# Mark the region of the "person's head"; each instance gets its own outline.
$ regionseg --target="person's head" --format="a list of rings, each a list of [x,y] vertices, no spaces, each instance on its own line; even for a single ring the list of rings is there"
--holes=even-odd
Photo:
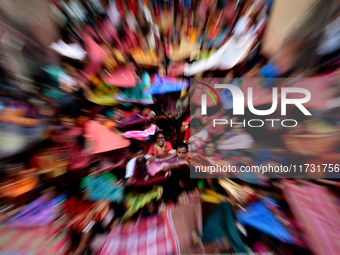
[[[137,162],[143,162],[145,159],[145,154],[146,156],[145,150],[142,146],[138,146],[135,150],[135,155]]]
[[[71,76],[73,77],[77,75],[79,70],[82,68],[82,62],[78,60],[73,59],[65,57],[63,58],[62,59],[63,69]]]
[[[75,126],[76,126],[76,118],[73,117],[69,115],[60,114],[59,117],[60,124],[67,128],[71,128]]]
[[[186,157],[188,152],[188,145],[184,143],[181,143],[177,145],[176,153],[179,160],[185,160]]]
[[[156,132],[155,135],[155,141],[158,145],[162,147],[164,146],[166,142],[165,140],[165,136],[163,132],[159,131],[160,132]]]
[[[191,120],[190,123],[190,128],[193,135],[194,133],[194,135],[201,131],[204,127],[203,123],[201,122],[202,121],[196,118],[195,118]]]
[[[205,156],[213,156],[215,154],[216,150],[216,145],[214,141],[207,141],[204,146],[203,148]]]
[[[232,130],[236,136],[237,135],[242,134],[244,131],[244,127],[240,124],[236,124],[238,125],[233,125],[232,128]]]

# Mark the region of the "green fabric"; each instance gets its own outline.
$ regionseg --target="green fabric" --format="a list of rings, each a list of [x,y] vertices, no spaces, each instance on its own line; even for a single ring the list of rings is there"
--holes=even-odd
[[[137,84],[137,86],[133,88],[125,88],[124,91],[119,93],[115,95],[115,97],[122,105],[126,106],[126,104],[136,103],[147,104],[153,104],[152,94],[145,94],[145,90],[146,91],[150,88],[151,84],[151,79],[150,75],[146,72],[145,71],[141,77],[141,83]]]
[[[198,56],[198,60],[203,60],[208,58],[216,51],[214,50],[209,50],[207,51],[200,51],[200,52]]]
[[[206,183],[205,180],[201,180],[198,182],[198,186],[203,189],[207,188],[206,187]]]
[[[51,87],[55,89],[60,89],[59,84],[59,76],[66,73],[63,69],[57,66],[53,66],[52,65],[41,68],[49,75],[52,80],[52,82],[48,84],[44,84]],[[53,98],[58,99],[62,98],[65,94],[65,93],[47,88],[46,87],[42,87],[42,91],[45,95]]]
[[[217,204],[215,209],[212,213],[206,220],[203,225],[203,233],[202,240],[208,242],[218,240],[223,237],[227,238],[230,244],[233,248],[236,253],[246,253],[247,251],[235,224],[235,219],[231,207],[230,203],[220,203],[222,204]]]
[[[154,200],[158,200],[162,197],[163,191],[163,189],[160,185],[158,188],[144,194],[134,194],[130,193],[125,197],[126,205],[128,209],[124,215],[122,219],[123,220],[125,220],[134,215],[138,210],[142,208],[147,204]]]
[[[82,179],[80,186],[81,189],[88,187],[90,184],[90,180],[91,182],[92,176],[90,175]],[[113,174],[109,172],[104,172],[106,173],[100,174],[104,177],[109,181],[112,181],[116,179],[116,176]]]

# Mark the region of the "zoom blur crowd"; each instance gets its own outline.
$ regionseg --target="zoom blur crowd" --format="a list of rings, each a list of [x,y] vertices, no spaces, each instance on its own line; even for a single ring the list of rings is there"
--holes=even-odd
[[[14,75],[8,70],[5,60],[1,60],[0,121],[0,254],[215,254],[231,252],[238,254],[340,254],[339,191],[340,184],[337,178],[324,179],[324,171],[308,171],[292,176],[264,175],[260,173],[228,173],[217,175],[208,172],[204,178],[190,178],[190,168],[216,165],[237,167],[265,165],[331,165],[334,172],[340,170],[340,118],[339,55],[334,54],[331,62],[328,54],[314,68],[281,73],[279,64],[261,53],[262,41],[273,2],[268,0],[164,0],[52,1],[53,15],[58,24],[60,39],[51,43],[49,50],[57,54],[60,65],[44,65],[32,74],[35,90],[20,91],[11,85]],[[227,90],[217,89],[207,100],[207,115],[201,115],[201,96],[206,88],[201,84],[216,84],[217,77],[246,91],[251,86],[254,90],[254,107],[268,110],[272,99],[271,89],[287,86],[305,87],[311,91],[312,99],[306,106],[313,116],[303,116],[298,108],[288,109],[287,115],[299,121],[296,128],[286,128],[276,124],[253,128],[242,125],[242,117],[233,115],[232,100]],[[227,119],[239,124],[213,126],[213,119]],[[281,119],[279,109],[267,118]],[[303,78],[310,78],[307,86]],[[197,78],[191,84],[189,78]]]

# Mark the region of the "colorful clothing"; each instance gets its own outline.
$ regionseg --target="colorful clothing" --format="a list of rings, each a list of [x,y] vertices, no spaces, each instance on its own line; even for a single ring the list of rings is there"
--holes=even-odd
[[[143,131],[129,131],[124,133],[123,136],[127,138],[130,138],[138,140],[147,140],[150,135],[154,135],[157,129],[158,129],[156,125],[152,124],[150,127]]]
[[[209,140],[210,137],[208,132],[206,129],[202,129],[201,131],[194,135],[191,135],[189,141],[190,141],[189,150],[190,152],[194,152],[202,148],[206,141]]]
[[[121,187],[114,183],[115,179],[116,181],[116,176],[115,176],[109,172],[107,172],[97,176],[93,175],[88,176],[83,179],[81,183],[81,187],[83,188],[87,188],[88,198],[88,200],[94,201],[105,200],[112,202],[116,202],[116,201],[120,202],[123,198],[123,187]]]
[[[186,160],[179,160],[177,156],[178,155],[172,155],[172,156],[164,158],[156,158],[152,163],[148,162],[147,165],[147,170],[150,175],[153,176],[160,172],[165,166],[176,166],[184,164],[188,164]]]
[[[223,237],[227,238],[234,251],[237,253],[247,253],[246,248],[236,227],[233,213],[229,202],[223,203],[218,204],[213,212],[206,220],[203,225],[203,230],[202,241],[214,241]]]
[[[159,155],[164,153],[168,153],[173,150],[171,143],[170,143],[166,141],[164,146],[162,148],[157,144],[154,142],[151,144],[147,153],[147,155],[151,155],[154,156]]]
[[[49,200],[46,195],[37,199],[32,202],[22,211],[9,219],[5,224],[8,227],[33,227],[46,226],[54,221],[57,216],[57,206],[66,199],[66,195],[61,195],[53,199]]]
[[[124,138],[112,131],[107,128],[96,121],[90,120],[85,125],[85,138],[93,140],[94,147],[91,153],[92,154],[102,153],[127,147],[130,145],[130,141]]]
[[[156,74],[153,81],[152,85],[145,95],[149,94],[153,95],[157,94],[161,94],[185,90],[188,88],[189,84],[186,80],[184,83],[184,81],[164,76],[161,78]]]
[[[141,77],[141,81],[136,87],[132,88],[128,88],[121,92],[114,95],[113,96],[117,101],[122,102],[138,103],[145,104],[152,104],[154,103],[152,97],[152,95],[148,93],[144,93],[146,90],[147,92],[150,87],[151,83],[151,79],[149,74],[145,71]]]
[[[144,194],[131,194],[133,193],[128,194],[125,198],[126,204],[128,209],[125,214],[124,213],[123,220],[124,220],[132,216],[147,204],[154,200],[158,200],[162,197],[163,191],[163,189],[160,185],[158,188]]]

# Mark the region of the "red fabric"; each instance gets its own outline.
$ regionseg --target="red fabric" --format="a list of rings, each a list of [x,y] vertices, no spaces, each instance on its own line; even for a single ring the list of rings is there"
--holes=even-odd
[[[133,254],[139,255],[152,254],[160,254],[165,255],[170,254],[174,254],[173,242],[172,241],[173,236],[171,230],[167,228],[165,221],[161,215],[149,217],[139,223],[137,226],[133,224],[126,228],[118,227],[112,230],[101,252],[101,255],[109,255],[114,254],[118,255]]]
[[[99,202],[81,201],[74,197],[72,197],[66,201],[65,204],[66,213],[73,216],[68,226],[75,232],[81,233],[92,220],[96,222],[100,221],[106,214],[109,208],[109,202]],[[99,205],[105,205],[102,210],[99,211],[97,210]]]
[[[163,153],[167,153],[171,151],[172,149],[173,151],[173,149],[172,145],[168,142],[166,140],[166,145],[165,145],[166,147],[165,152],[164,152],[160,150],[156,150],[158,149],[154,148],[155,142],[154,142],[151,144],[147,153],[147,155],[151,155],[153,156],[158,155]]]
[[[189,126],[185,132],[185,135],[183,140],[185,141],[190,139],[190,128]]]
[[[290,181],[285,182],[284,194],[297,220],[301,223],[301,227],[306,240],[313,253],[314,254],[321,255],[325,254],[332,255],[340,254],[340,244],[339,240],[340,234],[340,206],[338,198],[326,188],[320,185],[310,184],[299,186]]]

